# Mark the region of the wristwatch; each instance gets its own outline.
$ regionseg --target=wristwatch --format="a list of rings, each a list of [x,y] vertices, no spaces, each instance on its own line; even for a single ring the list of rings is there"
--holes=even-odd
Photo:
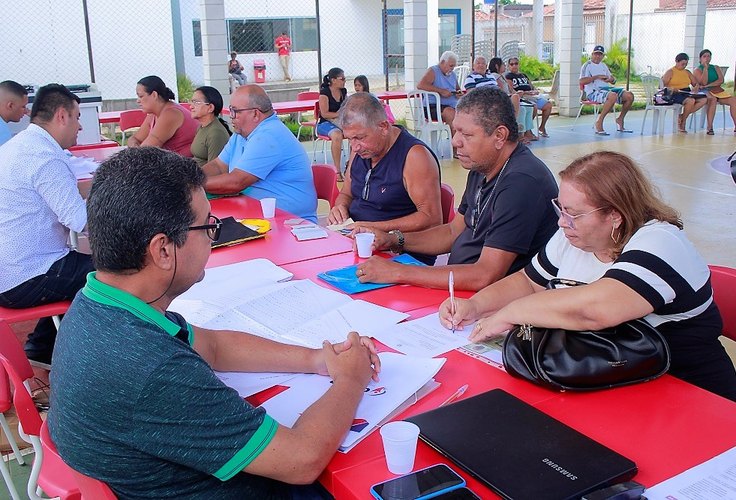
[[[400,254],[404,252],[404,247],[405,239],[403,234],[400,230],[396,229],[388,232],[387,234],[396,235],[398,242],[396,247],[391,246],[391,251],[395,253]]]

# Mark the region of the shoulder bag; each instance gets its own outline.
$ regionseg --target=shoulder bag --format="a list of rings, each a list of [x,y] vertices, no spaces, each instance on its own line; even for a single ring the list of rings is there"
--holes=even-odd
[[[599,331],[574,331],[550,328],[539,328],[528,325],[515,326],[508,334],[503,344],[503,364],[509,374],[555,390],[585,391],[610,388],[652,380],[664,374],[670,366],[670,354],[668,344],[660,332],[641,318]],[[571,286],[584,284],[569,280],[553,279],[547,287],[553,289],[560,284]]]

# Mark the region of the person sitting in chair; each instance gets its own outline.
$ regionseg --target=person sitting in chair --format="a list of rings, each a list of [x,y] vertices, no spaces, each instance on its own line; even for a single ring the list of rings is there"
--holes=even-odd
[[[633,104],[634,98],[633,93],[622,88],[611,87],[617,81],[606,64],[602,62],[605,51],[603,46],[597,45],[593,50],[590,60],[582,65],[579,82],[583,86],[588,100],[603,104],[602,109],[594,126],[596,135],[610,135],[603,129],[604,118],[614,107],[616,103],[622,104],[622,109],[616,121],[618,132],[631,133],[633,130],[626,129],[624,125],[625,116]]]

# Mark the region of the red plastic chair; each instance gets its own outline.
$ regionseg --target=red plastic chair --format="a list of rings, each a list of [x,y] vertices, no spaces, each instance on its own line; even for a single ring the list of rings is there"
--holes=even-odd
[[[331,142],[331,137],[319,134],[315,125],[313,137],[313,163],[316,163],[316,147],[317,141],[322,141],[322,150],[323,160],[326,164],[327,159],[326,154],[326,146],[328,142]],[[319,123],[320,112],[319,107],[319,101],[315,102],[314,110],[315,124]],[[340,165],[336,165],[335,168],[340,168]]]
[[[297,139],[299,140],[302,128],[307,128],[311,129],[311,133],[313,138],[315,133],[317,123],[317,119],[315,118],[305,121],[301,121],[302,116],[302,112],[297,112],[297,122],[300,124],[297,133]],[[320,93],[317,91],[306,91],[298,93],[297,97],[297,101],[318,101]]]
[[[442,182],[441,187],[441,205],[443,220],[443,224],[451,222],[455,218],[454,196],[454,192],[451,186]]]
[[[9,379],[2,369],[0,373],[0,425],[11,447],[19,465],[25,465],[25,462],[20,453],[17,443],[12,434],[5,415],[12,407],[12,397],[10,389]],[[4,460],[0,459],[0,474],[2,475],[12,500],[20,500],[21,498],[16,489],[8,468]]]
[[[318,199],[326,200],[329,204],[330,208],[334,207],[334,204],[339,193],[337,185],[337,175],[333,166],[325,164],[314,164],[312,167],[314,184]]]
[[[723,322],[723,335],[735,341],[736,341],[736,269],[726,267],[722,266],[710,265],[711,277],[711,284],[713,291],[714,299],[719,309]]]
[[[98,500],[117,500],[116,496],[109,486],[103,482],[85,475],[70,467],[69,469],[77,484],[81,493],[83,499]],[[47,455],[52,454],[59,456],[56,447],[51,438],[47,424],[44,420],[41,429],[40,439]]]
[[[19,434],[33,445],[35,456],[28,483],[26,493],[31,500],[42,500],[38,488],[48,495],[54,497],[58,497],[63,500],[81,500],[81,494],[70,467],[65,464],[58,455],[45,448],[42,444],[40,438],[42,420],[28,391],[21,376],[11,360],[2,353],[0,357],[0,361],[14,388],[13,401],[19,421]]]
[[[121,144],[126,145],[126,132],[130,130],[139,128],[143,123],[147,114],[140,109],[135,109],[133,110],[128,110],[120,112],[120,119],[119,124],[122,134],[122,139]]]
[[[181,102],[178,104],[187,110],[187,111],[191,111],[191,103],[187,102]]]
[[[60,315],[66,313],[72,301],[60,301],[33,307],[16,309],[0,307],[0,322],[11,324],[47,317],[52,317],[55,326],[58,330],[61,321]],[[36,365],[45,369],[50,369],[49,365],[38,362],[32,362]]]

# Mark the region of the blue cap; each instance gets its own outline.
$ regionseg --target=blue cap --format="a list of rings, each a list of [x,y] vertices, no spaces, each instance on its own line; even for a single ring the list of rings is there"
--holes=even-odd
[[[601,45],[596,45],[593,50],[592,53],[605,53],[604,47]]]

